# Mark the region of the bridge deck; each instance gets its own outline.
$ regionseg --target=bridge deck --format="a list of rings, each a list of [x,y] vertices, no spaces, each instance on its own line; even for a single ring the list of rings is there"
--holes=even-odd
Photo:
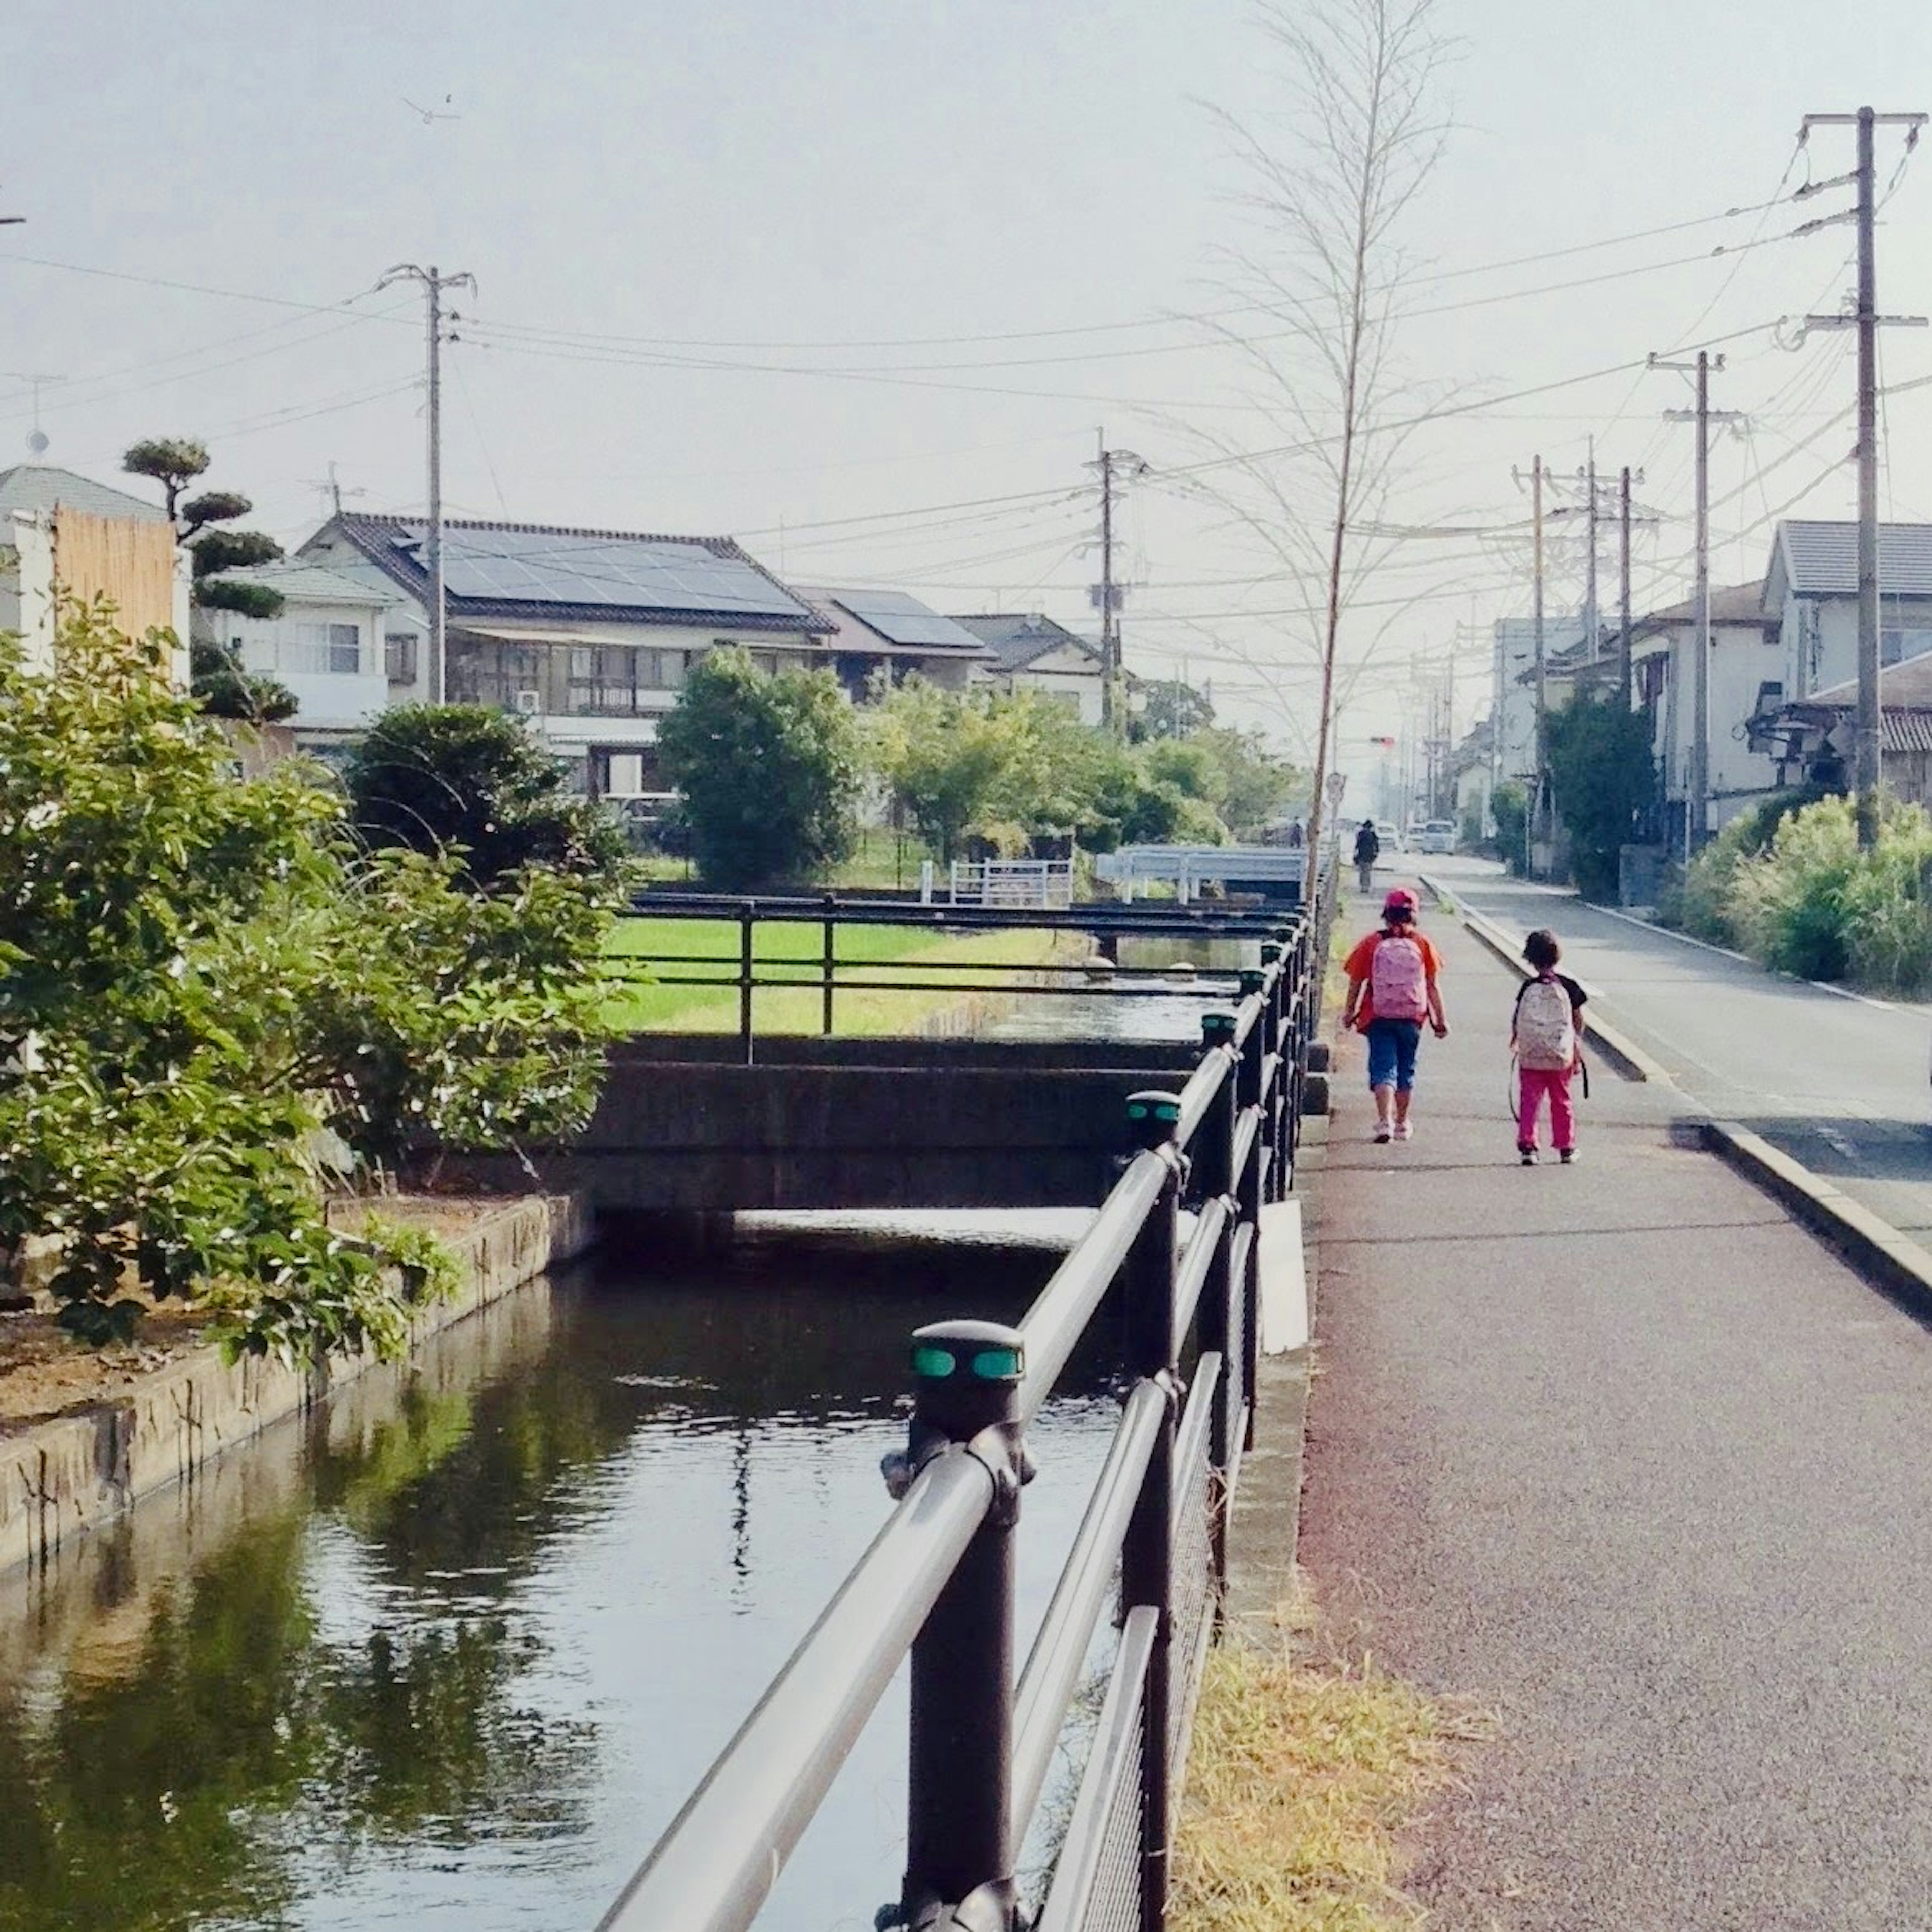
[[[1333,1619],[1397,1672],[1499,1714],[1499,1741],[1470,1749],[1468,1785],[1437,1804],[1412,1881],[1444,1932],[1609,1932],[1667,1925],[1865,1932],[1924,1922],[1932,1817],[1924,1798],[1924,1741],[1932,1734],[1932,1658],[1920,1630],[1932,1592],[1932,1339],[1713,1157],[1672,1143],[1670,1097],[1598,1072],[1576,1168],[1516,1166],[1503,1082],[1511,979],[1445,919],[1430,922],[1448,959],[1451,1040],[1425,1045],[1413,1143],[1372,1146],[1359,1046],[1342,1048],[1322,1213],[1323,1262],[1302,1557]]]

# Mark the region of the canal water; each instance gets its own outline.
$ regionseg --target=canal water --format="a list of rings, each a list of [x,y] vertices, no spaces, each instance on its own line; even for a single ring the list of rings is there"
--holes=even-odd
[[[512,1297],[440,1337],[410,1374],[382,1372],[65,1554],[50,1574],[0,1578],[0,1926],[8,1932],[374,1928],[589,1928],[884,1519],[879,1457],[902,1442],[904,1337],[919,1323],[951,1312],[1017,1315],[1053,1265],[1052,1252],[925,1246],[908,1253],[767,1234],[690,1267],[609,1255],[595,1270]],[[873,1726],[760,1923],[806,1932],[863,1928],[896,1887],[902,1832],[903,1693]],[[1022,1551],[1022,1619],[1036,1621],[1118,1414],[1102,1362],[1080,1363],[1032,1436],[1041,1474],[1029,1492]]]
[[[406,1370],[380,1370],[65,1552],[46,1573],[0,1575],[0,1932],[588,1931],[884,1519],[880,1456],[903,1442],[905,1337],[941,1315],[1018,1316],[1083,1217],[1001,1216],[994,1246],[980,1222],[948,1216],[910,1246],[861,1227],[751,1221],[727,1252],[685,1258],[609,1244],[593,1267],[508,1298],[437,1337]],[[872,1724],[760,1922],[777,1932],[864,1932],[897,1888],[903,1844],[904,1684]],[[1040,1474],[1028,1492],[1019,1552],[1022,1647],[1036,1624],[1118,1416],[1105,1321],[1030,1434]],[[1202,997],[1178,985],[1172,1001],[1048,1002],[1018,1030],[1193,1037]]]

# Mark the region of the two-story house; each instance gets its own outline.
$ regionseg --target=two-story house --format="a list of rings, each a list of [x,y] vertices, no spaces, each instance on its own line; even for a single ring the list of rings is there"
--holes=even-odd
[[[0,472],[0,629],[21,635],[29,666],[52,668],[59,600],[64,596],[88,604],[104,598],[113,606],[119,628],[136,638],[157,628],[171,632],[178,643],[170,668],[175,682],[186,684],[190,592],[188,560],[178,545],[173,524],[160,506],[56,466],[26,464]]]
[[[674,706],[690,668],[712,649],[741,645],[769,670],[828,662],[823,642],[834,627],[730,540],[505,523],[456,520],[446,524],[443,544],[447,646],[443,688],[449,700],[497,706],[524,716],[589,794],[624,798],[662,794],[656,748],[659,722]],[[396,599],[384,608],[384,685],[390,700],[426,700],[434,687],[429,664],[425,526],[420,519],[342,512],[302,546],[297,556]]]
[[[1762,593],[1762,609],[1778,628],[1784,699],[1792,703],[1857,676],[1857,525],[1852,521],[1786,520],[1778,524]],[[1879,530],[1879,578],[1881,662],[1892,664],[1932,650],[1932,524],[1885,524]]]
[[[1782,698],[1783,659],[1778,623],[1766,613],[1762,583],[1712,587],[1710,594],[1711,643],[1708,668],[1708,819],[1713,832],[1779,787],[1778,759],[1748,729],[1750,718],[1776,706]],[[1696,611],[1692,600],[1647,615],[1632,627],[1633,700],[1649,715],[1664,804],[1664,842],[1681,852],[1690,819],[1689,800],[1694,769]]]
[[[952,620],[988,647],[991,660],[976,669],[974,678],[1003,692],[1036,691],[1046,694],[1074,711],[1083,723],[1097,726],[1104,718],[1103,676],[1100,648],[1040,613],[961,616]]]
[[[891,684],[915,675],[944,688],[960,689],[993,661],[993,654],[982,642],[957,621],[940,615],[910,594],[894,590],[800,588],[798,592],[829,626],[824,643],[842,686],[855,702],[864,702],[883,679]]]

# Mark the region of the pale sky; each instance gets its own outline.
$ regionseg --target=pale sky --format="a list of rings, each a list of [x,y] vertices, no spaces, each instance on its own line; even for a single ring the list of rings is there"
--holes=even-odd
[[[210,482],[253,495],[259,524],[292,543],[319,521],[332,463],[351,508],[420,509],[423,488],[421,298],[373,285],[399,260],[474,272],[446,384],[446,490],[452,514],[737,537],[796,581],[900,585],[950,611],[1038,608],[1085,626],[1094,504],[1078,494],[1099,424],[1152,466],[1126,507],[1129,664],[1211,680],[1222,711],[1292,743],[1310,721],[1306,652],[1282,612],[1301,600],[1162,472],[1202,459],[1201,433],[1250,448],[1281,440],[1242,400],[1238,365],[1190,316],[1230,305],[1216,254],[1241,233],[1240,178],[1204,103],[1253,119],[1277,98],[1246,8],[1233,0],[711,0],[703,7],[480,0],[154,7],[151,0],[13,0],[0,156],[0,464],[22,457],[32,416],[21,375],[41,374],[47,459],[111,480],[122,447],[142,434],[200,434],[217,453]],[[1549,8],[1517,0],[1440,0],[1439,26],[1463,44],[1448,90],[1456,129],[1406,236],[1426,275],[1409,287],[1400,354],[1417,381],[1466,406],[1409,443],[1390,518],[1489,533],[1406,540],[1364,593],[1346,650],[1372,656],[1343,720],[1344,762],[1360,764],[1361,734],[1398,728],[1411,659],[1440,658],[1456,627],[1528,607],[1516,466],[1633,464],[1658,523],[1638,542],[1639,607],[1683,595],[1690,544],[1691,433],[1660,416],[1689,398],[1682,379],[1637,369],[1646,352],[1727,338],[1713,402],[1751,416],[1713,455],[1720,581],[1760,575],[1774,514],[1844,516],[1852,506],[1850,336],[1779,347],[1768,324],[1840,304],[1851,231],[1781,239],[1798,221],[1849,206],[1848,189],[1764,208],[1774,194],[1850,169],[1850,130],[1794,140],[1805,112],[1932,107],[1932,24],[1918,0]],[[1932,311],[1932,151],[1900,178],[1880,236],[1880,306],[1890,314]],[[1888,405],[1888,514],[1932,519],[1932,388]],[[1932,332],[1894,331],[1884,345],[1888,383],[1932,374]],[[1458,725],[1487,703],[1484,652],[1464,647]],[[1553,552],[1552,606],[1578,600],[1575,545]],[[1902,143],[1881,136],[1880,184],[1891,184]]]

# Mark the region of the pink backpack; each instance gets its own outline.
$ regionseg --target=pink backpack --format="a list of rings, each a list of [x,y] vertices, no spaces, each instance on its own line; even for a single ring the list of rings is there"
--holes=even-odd
[[[1370,1006],[1374,1018],[1419,1022],[1427,1017],[1426,974],[1422,947],[1414,938],[1403,934],[1385,933],[1379,938],[1371,958],[1370,981]]]

